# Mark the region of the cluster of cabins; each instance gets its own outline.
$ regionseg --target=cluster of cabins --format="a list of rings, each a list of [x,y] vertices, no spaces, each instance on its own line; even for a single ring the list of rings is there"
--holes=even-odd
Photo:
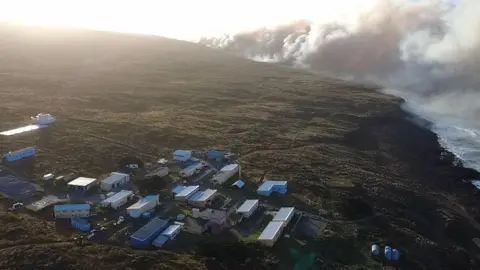
[[[285,228],[294,216],[295,211],[294,207],[284,207],[279,209],[279,210],[265,228],[261,234],[258,238],[259,242],[268,246],[273,246],[280,236]],[[255,212],[259,205],[259,200],[246,200],[235,212],[245,218],[248,218]]]
[[[102,190],[108,192],[107,197],[99,204],[103,207],[110,207],[116,210],[130,201],[135,196],[131,190],[122,190],[118,192],[109,192],[116,189],[130,181],[130,175],[113,171],[109,176],[100,182],[93,178],[80,177],[68,183],[69,188],[84,192],[95,186],[99,185]],[[186,186],[180,185],[172,189],[174,199],[192,206],[205,209],[203,212],[196,208],[192,209],[192,216],[207,219],[211,222],[224,223],[230,213],[220,210],[213,210],[208,208],[213,200],[218,194],[216,189],[209,189],[201,190],[199,185]],[[135,247],[144,247],[151,244],[160,247],[180,233],[181,223],[169,224],[169,221],[158,218],[154,218],[131,236],[130,244]],[[284,207],[277,212],[272,221],[268,224],[259,237],[257,241],[272,247],[294,215],[294,207]],[[84,231],[90,228],[89,223],[82,219],[90,216],[91,204],[68,204],[66,205],[54,205],[54,218],[70,218],[74,227]],[[136,218],[150,214],[153,209],[159,204],[159,195],[149,195],[125,209],[131,217]],[[263,196],[269,196],[273,193],[286,194],[287,190],[287,181],[265,181],[257,190],[257,194]],[[225,166],[213,177],[212,182],[214,186],[223,184],[241,169],[238,164],[230,164]],[[240,217],[239,222],[244,218],[248,218],[259,208],[259,200],[245,200],[241,206],[236,209],[236,216]],[[172,158],[177,162],[186,162],[192,159],[192,152],[185,150],[176,150]],[[195,163],[188,166],[179,173],[183,177],[188,177],[204,167],[204,163]],[[208,155],[209,159],[220,160],[224,158],[223,152],[217,151],[209,151]],[[239,179],[232,185],[241,188],[246,184]]]
[[[271,222],[269,222],[265,229],[262,232],[258,239],[259,242],[268,246],[273,246],[280,236],[282,234],[283,230],[288,224],[294,215],[295,210],[294,207],[283,207],[276,213]]]

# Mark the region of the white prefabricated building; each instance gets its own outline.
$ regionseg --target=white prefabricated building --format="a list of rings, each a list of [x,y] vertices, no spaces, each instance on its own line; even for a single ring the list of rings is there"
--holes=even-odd
[[[180,192],[175,195],[175,200],[183,201],[187,201],[187,199],[199,190],[199,185],[195,185],[197,186],[188,186],[186,187]]]
[[[201,163],[197,163],[189,166],[180,171],[180,176],[184,178],[189,177],[193,175],[203,168],[203,164]]]
[[[206,189],[206,190],[197,192],[188,198],[188,204],[200,207],[205,207],[214,199],[217,194],[217,190],[210,189]]]
[[[293,207],[283,207],[279,209],[279,210],[275,215],[272,220],[273,221],[277,222],[281,222],[283,223],[283,227],[286,227],[294,215],[294,212],[295,208]]]
[[[112,172],[108,177],[101,181],[101,189],[105,191],[109,191],[126,183],[130,181],[130,175],[122,173],[116,172]]]
[[[215,175],[212,179],[212,183],[215,185],[220,185],[224,183],[229,179],[236,173],[239,171],[239,165],[237,164],[230,164],[228,165],[227,165],[220,170],[218,174]]]
[[[143,213],[147,212],[155,208],[159,203],[159,195],[149,195],[140,200],[126,209],[128,214],[133,217],[136,218],[140,217]]]
[[[132,199],[134,195],[132,191],[127,190],[123,190],[109,197],[101,202],[101,206],[106,207],[111,207],[115,209],[117,209],[128,202],[128,200]]]
[[[236,213],[242,214],[243,216],[247,218],[251,216],[259,206],[259,200],[246,200],[236,211]]]
[[[283,230],[283,222],[273,221],[271,221],[262,232],[258,239],[259,242],[267,246],[273,246],[278,239],[281,235]]]

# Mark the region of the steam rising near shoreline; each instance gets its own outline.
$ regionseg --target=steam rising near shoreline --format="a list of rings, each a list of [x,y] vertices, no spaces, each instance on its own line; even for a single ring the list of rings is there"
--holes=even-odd
[[[332,20],[310,19],[272,28],[264,28],[256,31],[223,36],[219,38],[203,38],[199,42],[214,47],[220,47],[257,61],[282,63],[326,73],[338,77],[359,81],[373,82],[384,86],[386,92],[402,97],[407,101],[406,107],[435,123],[434,129],[440,137],[440,142],[463,159],[467,165],[480,170],[480,1],[470,0],[462,0],[455,4],[451,4],[444,1],[421,1],[417,3],[390,0],[392,1],[378,1],[373,7],[359,13],[355,20],[346,21],[341,17]]]

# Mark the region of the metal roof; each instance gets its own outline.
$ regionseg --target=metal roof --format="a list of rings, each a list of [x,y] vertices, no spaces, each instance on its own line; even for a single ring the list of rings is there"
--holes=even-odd
[[[226,172],[236,170],[238,168],[238,164],[230,164],[225,166],[219,171],[223,172]]]
[[[180,230],[181,226],[176,224],[174,225],[170,225],[166,230],[161,233],[163,235],[170,236],[176,232],[176,231]]]
[[[208,189],[204,191],[199,191],[193,195],[188,199],[191,201],[199,201],[199,202],[208,200],[211,196],[212,197],[217,191],[218,190]]]
[[[43,125],[26,125],[28,126],[21,127],[14,129],[1,132],[0,131],[0,135],[7,136],[9,136],[22,133],[31,131],[36,130],[40,128],[47,127]]]
[[[189,172],[189,171],[197,169],[197,168],[200,163],[196,163],[192,164],[181,170],[181,174],[183,172]]]
[[[93,178],[79,177],[74,180],[68,183],[68,185],[73,186],[83,186],[83,187],[88,185],[96,181],[98,179]]]
[[[143,198],[134,204],[128,207],[127,210],[138,209],[139,209],[150,202],[156,200],[158,200],[159,195],[150,195]]]
[[[172,190],[173,193],[177,194],[183,191],[186,187],[186,186],[179,185],[177,186],[173,189]]]
[[[177,150],[174,152],[174,156],[180,156],[191,155],[192,152],[189,150]]]
[[[183,197],[187,197],[193,193],[194,192],[198,190],[199,186],[197,185],[195,186],[188,186],[175,196]]]
[[[89,211],[91,207],[90,204],[66,204],[64,205],[55,205],[54,207],[54,211]]]
[[[292,215],[295,209],[294,207],[282,207],[284,208],[280,208],[278,212],[275,215],[272,221],[282,221],[282,222],[287,220],[288,219],[290,215]]]
[[[103,180],[102,179],[102,183],[110,185],[112,185],[118,182],[123,180],[125,177],[129,177],[129,175],[127,174],[115,172]]]
[[[273,186],[278,185],[287,185],[287,181],[272,181],[268,180],[268,181],[263,182],[261,186],[257,189],[260,191],[269,191]]]
[[[154,246],[161,247],[167,242],[168,242],[169,238],[170,237],[160,234],[162,235],[160,235],[156,238],[154,239],[152,243]]]
[[[233,186],[237,186],[238,188],[242,188],[245,184],[245,182],[241,180],[237,180],[236,182],[231,185]]]
[[[102,201],[102,203],[113,203],[123,199],[133,194],[133,192],[129,190],[121,190],[121,191]]]
[[[258,239],[259,240],[273,240],[277,234],[281,232],[281,230],[283,222],[273,221],[271,221],[262,232]]]
[[[245,213],[250,211],[253,207],[259,203],[259,200],[247,200],[235,211],[238,213]]]
[[[137,231],[131,235],[131,238],[133,238],[140,241],[144,241],[154,234],[158,232],[158,230],[165,226],[167,223],[167,221],[158,218],[154,218],[148,223],[142,227]]]

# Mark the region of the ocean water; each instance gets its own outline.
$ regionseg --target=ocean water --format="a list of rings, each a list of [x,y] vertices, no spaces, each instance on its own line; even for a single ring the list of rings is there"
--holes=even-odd
[[[406,111],[410,112],[430,122],[429,128],[438,135],[438,140],[441,146],[455,155],[462,163],[464,167],[471,168],[480,171],[480,129],[477,124],[470,121],[467,121],[459,117],[447,116],[435,112],[428,109],[428,106],[425,106],[421,103],[405,98],[405,103],[403,107]],[[480,190],[480,181],[477,186]],[[393,91],[385,91],[388,93]]]

